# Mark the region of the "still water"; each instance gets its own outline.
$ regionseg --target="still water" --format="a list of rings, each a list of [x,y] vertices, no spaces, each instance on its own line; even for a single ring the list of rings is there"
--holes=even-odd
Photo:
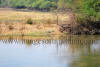
[[[52,36],[44,37],[34,37],[30,36],[24,37],[15,37],[11,36],[13,37],[0,37],[0,67],[100,67],[100,36],[68,36],[50,37]]]

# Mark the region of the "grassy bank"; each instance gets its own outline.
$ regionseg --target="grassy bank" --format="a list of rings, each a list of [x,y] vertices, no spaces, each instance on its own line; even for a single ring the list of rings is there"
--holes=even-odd
[[[16,10],[9,8],[0,8],[0,34],[3,35],[23,35],[21,34],[26,35],[46,35],[51,34],[49,35],[53,34],[51,35],[60,34],[61,34],[59,30],[59,28],[57,24],[56,25],[57,21],[57,15],[55,13],[51,12],[44,12],[34,11]],[[69,18],[68,14],[59,14],[61,13],[58,14],[59,18],[59,22],[66,22]],[[27,22],[30,22],[27,20],[31,19],[30,20],[32,23],[31,24]]]
[[[0,8],[0,35],[32,35],[36,36],[41,35],[39,36],[48,35],[59,35],[65,33],[66,35],[66,33],[78,35],[82,34],[86,34],[88,35],[93,34],[91,35],[96,34],[100,34],[100,27],[99,27],[100,25],[98,17],[97,18],[96,20],[95,17],[86,15],[81,13],[76,13],[72,11],[70,12],[61,12],[63,13],[59,12],[55,13],[56,12],[46,12],[36,11],[32,11],[25,9],[15,9],[17,10],[10,8]]]

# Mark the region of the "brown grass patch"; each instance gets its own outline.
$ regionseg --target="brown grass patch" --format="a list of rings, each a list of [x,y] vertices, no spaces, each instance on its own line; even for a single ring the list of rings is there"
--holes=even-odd
[[[49,12],[43,12],[35,11],[29,12],[17,11],[12,9],[8,9],[0,8],[0,22],[2,22],[0,25],[1,25],[1,29],[3,30],[0,30],[2,34],[22,34],[22,33],[26,34],[34,32],[38,32],[36,31],[41,32],[41,31],[44,32],[51,30],[55,30],[54,31],[53,33],[57,34],[61,34],[58,29],[59,28],[56,23],[57,19],[57,15],[56,17],[55,13]],[[59,20],[57,21],[62,22],[67,22],[67,21],[69,18],[68,14],[58,14],[59,18]],[[25,23],[30,17],[32,24],[28,23],[28,24]]]

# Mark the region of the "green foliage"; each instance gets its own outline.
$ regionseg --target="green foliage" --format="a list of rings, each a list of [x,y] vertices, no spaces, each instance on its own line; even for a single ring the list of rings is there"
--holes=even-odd
[[[99,10],[100,6],[99,4],[98,6],[99,0],[86,0],[88,1],[84,0],[83,1],[81,5],[82,6],[81,11],[81,12],[88,15],[90,18],[92,16],[96,18],[94,19],[100,18],[96,15],[98,15],[100,8]]]
[[[56,3],[54,2],[57,0],[0,0],[0,4],[1,2],[0,6],[3,6],[4,8],[4,6],[18,8],[30,8],[43,9],[49,9],[53,7],[56,7]]]
[[[49,1],[44,1],[44,3],[43,3],[38,7],[41,8],[48,8],[46,9],[50,8],[51,4],[51,2]]]

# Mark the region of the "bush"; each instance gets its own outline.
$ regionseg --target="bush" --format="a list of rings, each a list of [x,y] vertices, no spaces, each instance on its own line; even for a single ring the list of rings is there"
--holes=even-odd
[[[26,24],[33,24],[33,21],[30,17],[28,20],[27,18]]]

